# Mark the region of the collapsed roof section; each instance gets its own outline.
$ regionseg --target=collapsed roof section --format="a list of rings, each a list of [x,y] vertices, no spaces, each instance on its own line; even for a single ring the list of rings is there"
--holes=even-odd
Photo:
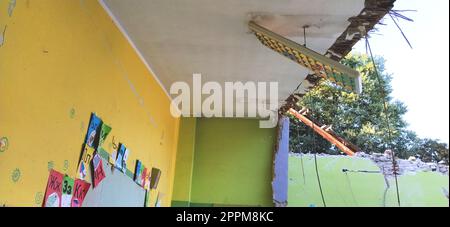
[[[351,51],[353,46],[367,34],[374,29],[375,25],[379,23],[383,18],[393,8],[395,0],[365,0],[364,8],[362,10],[357,16],[351,17],[347,20],[351,23],[344,32],[337,38],[335,42],[327,51],[325,55],[331,59],[337,61],[341,60]],[[308,74],[305,79],[306,83],[302,83],[299,92],[290,95],[285,101],[284,105],[280,108],[279,113],[282,114],[286,113],[291,108],[295,108],[296,104],[302,96],[317,85],[321,79],[321,77],[315,74]]]

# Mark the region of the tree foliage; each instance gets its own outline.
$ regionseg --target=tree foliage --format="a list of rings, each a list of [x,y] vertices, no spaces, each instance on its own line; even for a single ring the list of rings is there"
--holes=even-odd
[[[407,124],[402,117],[408,110],[403,103],[392,98],[391,75],[385,72],[384,59],[377,57],[375,61],[381,80],[380,82],[377,78],[372,61],[366,55],[350,55],[341,62],[346,65],[359,71],[361,75],[363,90],[359,95],[347,91],[340,87],[333,84],[326,80],[321,81],[320,84],[307,93],[298,103],[300,107],[306,107],[310,109],[312,118],[323,124],[332,125],[333,131],[356,145],[363,151],[367,153],[380,153],[388,149],[394,150],[398,157],[406,158],[412,155],[419,154],[426,156],[437,151],[436,158],[448,157],[448,149],[446,145],[430,139],[421,140],[414,132],[407,130]],[[315,133],[308,127],[292,118],[290,129],[291,133],[290,149],[294,152],[301,152],[305,153],[312,152],[335,154],[341,153],[335,147]],[[386,101],[388,119],[384,110],[384,100]],[[434,161],[438,159],[429,159]]]

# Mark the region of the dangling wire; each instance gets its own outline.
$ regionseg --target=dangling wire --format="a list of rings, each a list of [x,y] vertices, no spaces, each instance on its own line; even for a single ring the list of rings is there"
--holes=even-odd
[[[383,103],[383,105],[385,114],[387,130],[388,130],[388,144],[390,145],[392,142],[392,137],[390,125],[390,121],[388,113],[388,108],[386,99],[387,99],[383,86],[382,80],[378,71],[372,52],[367,35],[365,38],[366,42],[366,52],[368,52],[374,67],[374,71],[377,77],[378,82],[380,87],[380,92],[383,98],[384,105]],[[399,190],[398,181],[397,177],[396,162],[394,152],[390,152],[391,154],[392,163],[393,167],[393,173],[395,178],[396,192],[397,196],[397,200],[399,207],[401,206]]]
[[[400,14],[398,10],[392,10],[388,12],[388,14],[400,32],[407,43],[412,50],[413,48],[410,42],[397,22],[396,19],[399,18],[412,22],[413,22],[413,20],[401,14]],[[413,10],[403,10],[406,11],[415,11]]]
[[[307,44],[306,35],[306,29],[309,28],[309,25],[305,25],[301,28],[303,28],[304,43],[303,45],[305,48]],[[297,92],[301,86],[303,82],[302,80],[293,92],[292,92],[293,94]]]
[[[300,147],[300,124],[299,120],[297,120],[298,124],[297,122],[297,136],[298,146],[298,150],[300,153],[301,163],[301,167],[302,173],[304,184],[306,184],[306,181],[304,169],[303,154]]]
[[[317,162],[317,149],[315,140],[314,125],[313,123],[312,128],[313,141],[314,155],[315,169],[316,175],[318,182],[319,187],[322,200],[324,208],[325,206],[326,208],[326,203],[324,197],[319,174]]]

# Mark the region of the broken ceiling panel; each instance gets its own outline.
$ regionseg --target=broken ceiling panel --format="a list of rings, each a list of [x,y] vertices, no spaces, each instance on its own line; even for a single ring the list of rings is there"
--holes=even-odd
[[[283,37],[251,21],[249,24],[250,29],[254,32],[256,36],[262,44],[279,53],[299,64],[309,69],[317,75],[323,78],[329,79],[331,81],[346,89],[360,94],[362,90],[359,74],[357,71],[341,64],[301,45]]]

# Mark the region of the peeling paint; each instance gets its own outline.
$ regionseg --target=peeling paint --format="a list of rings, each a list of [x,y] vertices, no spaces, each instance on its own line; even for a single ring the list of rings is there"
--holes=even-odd
[[[10,18],[11,17],[15,8],[16,4],[16,0],[9,0],[8,10],[8,14]]]
[[[7,25],[5,25],[2,33],[0,36],[0,47],[3,46],[5,40],[6,28],[7,30]]]

